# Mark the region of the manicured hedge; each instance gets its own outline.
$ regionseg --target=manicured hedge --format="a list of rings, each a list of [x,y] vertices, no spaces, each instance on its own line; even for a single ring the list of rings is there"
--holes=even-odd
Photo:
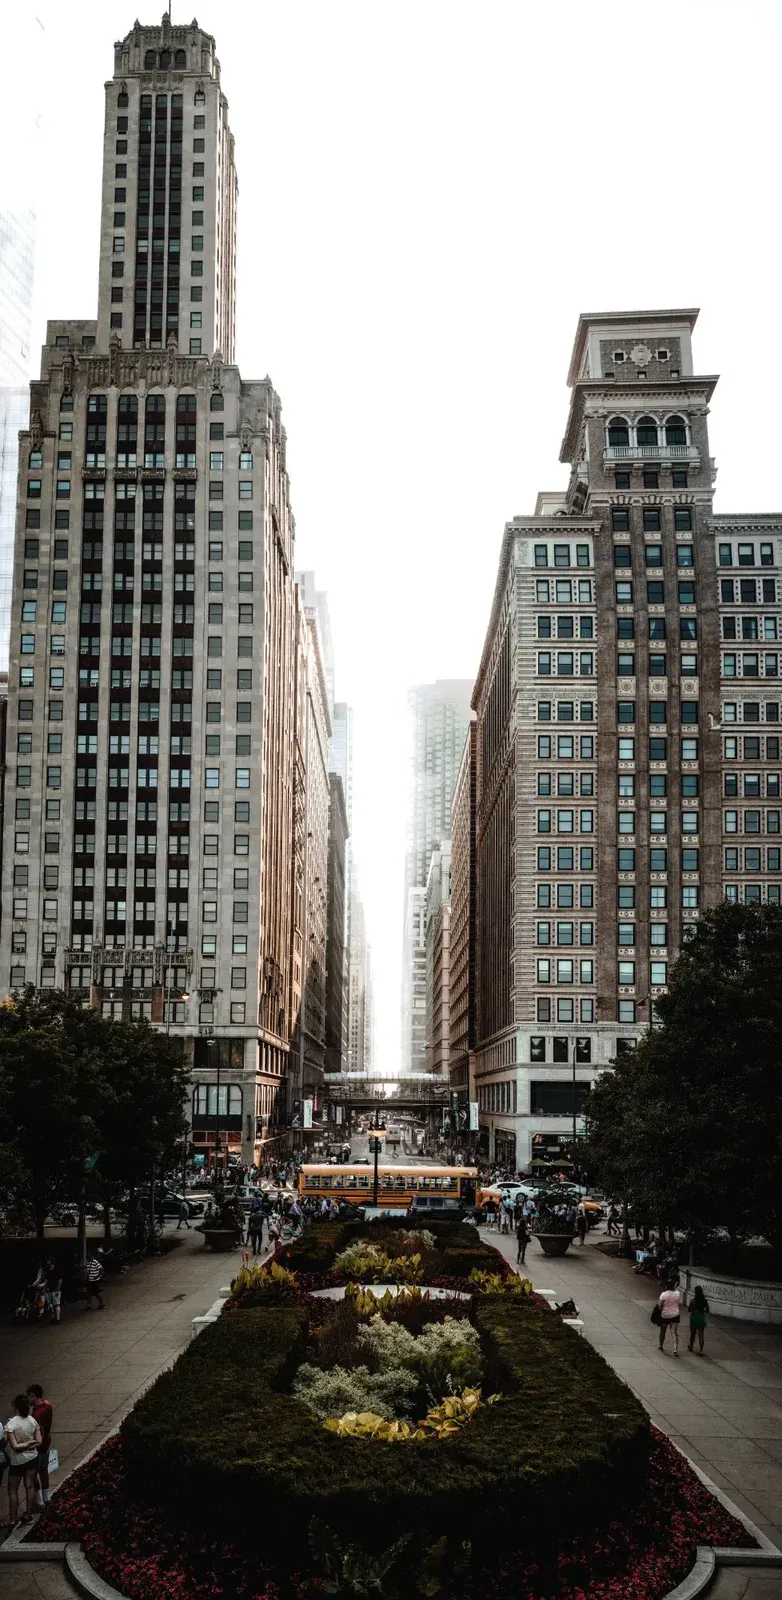
[[[446,1259],[455,1252],[464,1257],[467,1276],[474,1265],[484,1272],[502,1270],[498,1265],[498,1254],[489,1246],[482,1243],[476,1229],[466,1224],[441,1221],[414,1222],[405,1216],[397,1218],[366,1222],[352,1221],[328,1221],[312,1223],[300,1238],[285,1246],[279,1261],[288,1268],[300,1273],[327,1272],[333,1264],[336,1256],[356,1238],[372,1240],[373,1233],[428,1231],[435,1237],[437,1250],[443,1252],[443,1272],[462,1276],[463,1267]]]
[[[505,1258],[492,1248],[479,1244],[473,1248],[468,1247],[446,1248],[443,1253],[443,1271],[457,1277],[469,1278],[470,1273],[474,1270],[494,1274],[500,1273],[504,1275],[507,1269]]]
[[[285,1246],[279,1259],[282,1265],[299,1273],[327,1272],[332,1265],[336,1255],[343,1250],[354,1236],[356,1230],[361,1231],[366,1225],[335,1221],[311,1224],[300,1238]]]
[[[549,1312],[496,1299],[476,1300],[474,1314],[488,1360],[490,1389],[499,1388],[505,1397],[448,1440],[395,1445],[331,1436],[287,1390],[305,1347],[306,1311],[263,1309],[225,1316],[204,1332],[140,1400],[122,1426],[123,1457],[134,1488],[193,1526],[216,1526],[245,1545],[262,1534],[265,1552],[289,1564],[313,1515],[321,1517],[344,1538],[358,1539],[366,1547],[386,1548],[402,1531],[425,1524],[428,1537],[472,1538],[477,1553],[513,1542],[547,1551],[563,1527],[593,1529],[643,1499],[649,1447],[649,1422],[639,1402],[588,1343]]]

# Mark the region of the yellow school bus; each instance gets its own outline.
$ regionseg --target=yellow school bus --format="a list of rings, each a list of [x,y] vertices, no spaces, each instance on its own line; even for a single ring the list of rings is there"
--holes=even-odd
[[[476,1168],[426,1165],[395,1165],[378,1166],[377,1205],[407,1210],[417,1201],[416,1209],[425,1210],[427,1204],[435,1207],[445,1201],[458,1202],[470,1206],[474,1205]],[[300,1198],[310,1196],[367,1205],[374,1204],[374,1168],[372,1164],[303,1164],[300,1170],[298,1184]]]

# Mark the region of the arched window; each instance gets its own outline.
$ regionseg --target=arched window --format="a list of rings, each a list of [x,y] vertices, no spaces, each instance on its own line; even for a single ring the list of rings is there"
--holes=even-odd
[[[175,67],[178,69],[184,69],[186,66],[186,53],[184,49],[178,49],[175,54]]]
[[[74,399],[72,393],[63,393],[61,397],[60,406],[60,411],[73,411],[74,407]]]
[[[210,400],[210,411],[224,411],[224,397],[221,391],[216,390],[212,392]]]
[[[194,105],[205,105],[205,94],[203,89],[198,88],[194,95]]]
[[[673,416],[668,418],[665,427],[666,445],[687,445],[687,434],[685,420],[680,416]]]
[[[629,445],[629,432],[628,425],[625,419],[620,417],[615,417],[609,420],[608,429],[608,447],[621,447]]]
[[[638,446],[658,446],[658,430],[656,420],[649,416],[643,416],[638,421],[636,429],[636,438]]]
[[[145,53],[144,62],[144,66],[146,70],[154,69],[156,65],[156,52],[153,50],[147,50]]]
[[[165,49],[160,52],[160,67],[164,70],[170,68],[171,62],[171,50]]]
[[[165,464],[165,395],[158,393],[147,395],[145,414],[144,463],[145,468],[163,468]]]
[[[127,108],[129,103],[129,99],[127,91],[124,87],[120,90],[118,97],[118,108]]]

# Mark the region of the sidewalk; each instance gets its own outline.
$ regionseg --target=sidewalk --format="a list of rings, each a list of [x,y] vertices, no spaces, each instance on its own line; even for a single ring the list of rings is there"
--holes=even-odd
[[[59,1449],[60,1467],[51,1480],[55,1485],[123,1419],[138,1397],[189,1342],[192,1319],[206,1311],[241,1266],[241,1249],[220,1256],[206,1249],[201,1233],[180,1231],[180,1248],[132,1267],[125,1276],[108,1278],[104,1289],[105,1310],[88,1310],[83,1301],[63,1307],[61,1324],[0,1325],[0,1371],[2,1375],[1,1416],[8,1415],[12,1397],[38,1381],[55,1407],[52,1443]],[[3,1572],[3,1593],[9,1576],[7,1567]],[[176,1233],[176,1223],[165,1234]]]
[[[717,1317],[711,1319],[706,1335],[706,1355],[701,1359],[687,1352],[688,1321],[682,1318],[679,1358],[658,1352],[658,1334],[649,1317],[658,1294],[651,1280],[633,1275],[631,1264],[606,1255],[594,1246],[605,1236],[602,1228],[581,1248],[575,1242],[564,1258],[546,1258],[534,1238],[528,1247],[524,1270],[538,1290],[551,1290],[558,1301],[573,1297],[584,1321],[584,1334],[641,1399],[655,1425],[687,1454],[775,1544],[782,1548],[782,1329]],[[746,1600],[770,1600],[782,1595],[782,1573],[754,1576]],[[739,1600],[745,1591],[735,1584],[739,1574],[723,1574],[712,1593],[729,1600]],[[481,1229],[481,1234],[516,1264],[516,1238]]]

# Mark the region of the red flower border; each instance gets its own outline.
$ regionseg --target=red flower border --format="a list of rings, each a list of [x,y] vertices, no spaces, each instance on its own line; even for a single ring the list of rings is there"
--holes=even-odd
[[[697,1544],[748,1548],[753,1543],[744,1526],[713,1497],[687,1463],[664,1436],[652,1428],[649,1484],[642,1504],[633,1513],[631,1525],[614,1520],[588,1540],[564,1538],[554,1565],[531,1564],[522,1549],[447,1590],[448,1600],[540,1600],[661,1600],[693,1566]],[[170,1528],[159,1508],[134,1499],[125,1482],[119,1436],[113,1436],[62,1484],[36,1526],[35,1541],[78,1541],[94,1570],[130,1600],[299,1600],[312,1590],[303,1574],[281,1574],[222,1539]]]

